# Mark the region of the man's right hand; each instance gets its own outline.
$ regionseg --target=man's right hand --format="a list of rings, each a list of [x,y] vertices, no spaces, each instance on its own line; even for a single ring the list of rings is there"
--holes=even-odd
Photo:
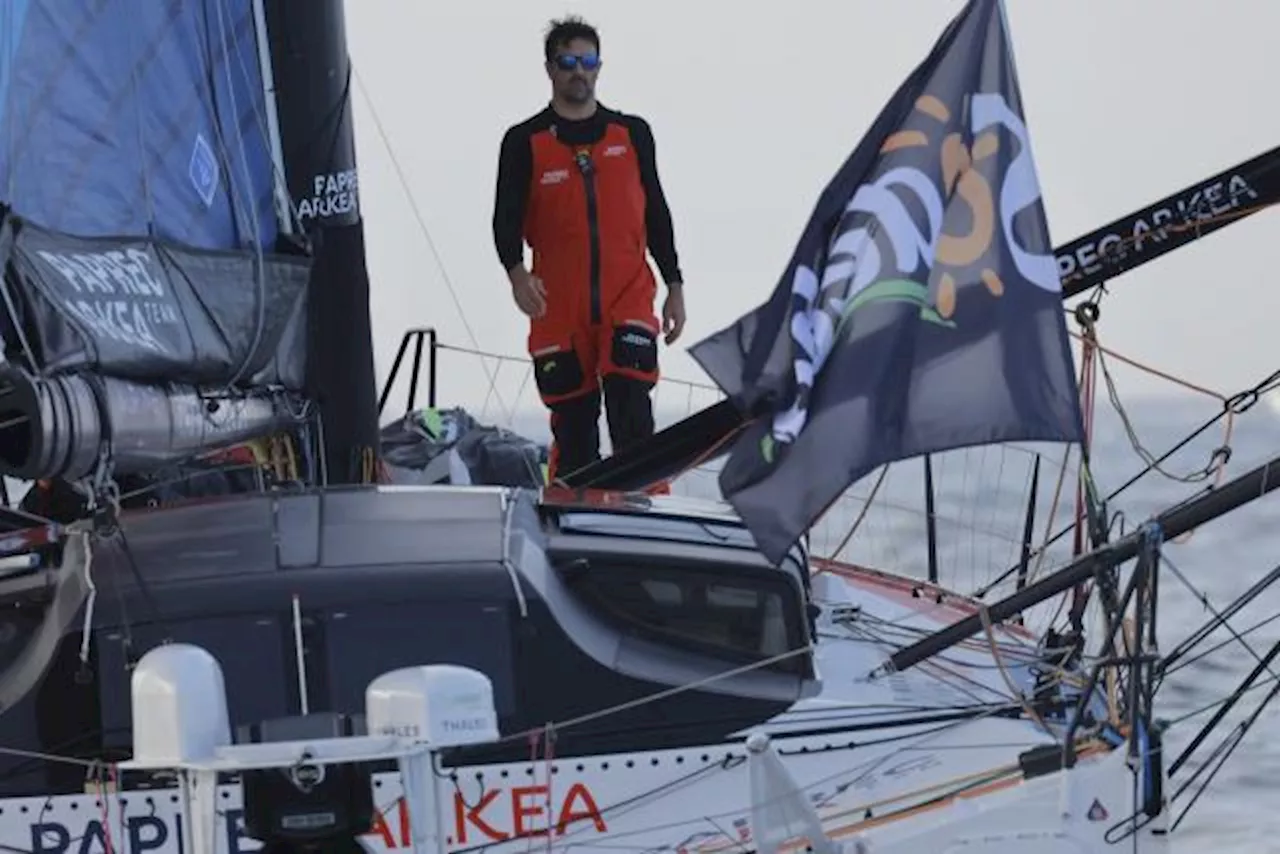
[[[544,284],[538,277],[534,276],[521,265],[512,269],[508,274],[512,289],[513,297],[520,310],[531,318],[541,317],[546,311],[546,293]]]

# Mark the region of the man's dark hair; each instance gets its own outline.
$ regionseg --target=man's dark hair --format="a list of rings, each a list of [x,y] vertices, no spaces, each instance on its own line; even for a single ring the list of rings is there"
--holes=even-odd
[[[597,53],[600,54],[600,40],[597,30],[580,17],[572,15],[560,20],[552,20],[549,24],[544,44],[544,54],[547,62],[553,62],[558,49],[578,38],[592,42]]]

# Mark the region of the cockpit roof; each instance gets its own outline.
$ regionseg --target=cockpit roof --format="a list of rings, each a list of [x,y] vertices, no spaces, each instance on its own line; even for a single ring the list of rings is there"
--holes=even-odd
[[[549,487],[540,494],[539,507],[554,512],[560,530],[567,533],[592,534],[726,546],[757,551],[755,539],[727,502],[678,496],[615,492],[606,490],[579,490]],[[790,554],[802,567],[805,563],[802,551],[798,547]]]
[[[573,509],[662,516],[674,516],[703,521],[714,521],[741,528],[744,524],[730,506],[724,501],[671,495],[651,495],[640,492],[623,492],[593,489],[573,489],[561,487],[549,487],[541,491],[539,504],[544,507],[565,510]]]

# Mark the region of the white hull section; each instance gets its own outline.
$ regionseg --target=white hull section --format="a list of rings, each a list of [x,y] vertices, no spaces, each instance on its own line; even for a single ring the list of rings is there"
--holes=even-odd
[[[1134,781],[1123,748],[1085,758],[1071,771],[1022,780],[1016,763],[1000,767],[991,748],[965,748],[957,742],[990,740],[992,726],[958,727],[947,741],[911,740],[919,748],[856,748],[840,755],[786,756],[786,768],[814,802],[824,830],[832,840],[855,848],[859,840],[874,852],[964,852],[980,854],[1011,852],[1112,852],[1118,839],[1131,851]],[[576,773],[564,767],[548,784],[540,766],[531,775],[528,764],[474,769],[497,783],[487,786],[443,783],[437,807],[449,852],[480,849],[498,852],[540,850],[601,851],[739,852],[753,847],[752,796],[746,751],[738,744],[711,763],[674,772],[679,753],[656,753],[611,758],[610,768],[633,760],[635,767],[611,773]],[[107,851],[123,854],[190,854],[191,831],[174,790],[4,801],[0,820],[0,846],[43,854],[86,854]],[[363,843],[378,854],[412,847],[409,814],[400,799],[399,774],[375,777],[375,797],[382,816]],[[240,787],[219,787],[216,843],[219,854],[254,851],[261,845],[240,835]],[[1169,852],[1163,813],[1136,833],[1139,852]],[[793,745],[776,742],[783,753]]]

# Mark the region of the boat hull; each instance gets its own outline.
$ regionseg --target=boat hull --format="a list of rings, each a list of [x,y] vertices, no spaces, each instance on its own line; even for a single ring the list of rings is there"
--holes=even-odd
[[[597,503],[487,488],[403,487],[226,500],[124,515],[131,565],[103,543],[93,559],[96,588],[124,592],[120,614],[113,596],[100,597],[94,610],[102,699],[126,689],[127,671],[109,663],[108,646],[127,633],[141,655],[153,614],[172,615],[157,638],[212,644],[225,671],[234,724],[275,688],[268,673],[269,648],[237,656],[216,632],[186,639],[182,609],[208,619],[301,593],[301,608],[327,627],[330,650],[367,596],[384,623],[398,597],[434,596],[433,616],[408,602],[418,622],[442,619],[473,601],[505,602],[475,642],[496,645],[508,624],[516,654],[528,656],[552,644],[556,652],[533,673],[518,673],[502,749],[446,751],[437,799],[449,851],[529,849],[531,843],[578,850],[737,851],[751,832],[751,791],[746,742],[755,731],[768,734],[798,784],[837,839],[865,835],[888,846],[951,845],[974,828],[966,809],[986,815],[983,833],[1035,833],[1056,845],[1092,845],[1106,821],[1078,822],[1075,801],[1062,788],[1094,794],[1113,824],[1132,812],[1131,778],[1117,741],[1081,745],[1082,763],[1063,775],[1049,756],[1064,732],[1062,715],[1030,706],[1041,662],[1034,637],[1020,626],[1002,626],[910,671],[874,679],[869,676],[904,639],[937,630],[972,612],[977,603],[921,582],[846,564],[823,563],[765,568],[734,520],[669,499],[612,497]],[[606,571],[619,548],[645,565],[679,560],[690,576],[724,570],[716,585],[755,577],[764,590],[790,591],[785,620],[806,660],[791,669],[725,676],[734,666],[722,661],[698,684],[699,652],[679,653],[658,634],[641,643],[575,593],[585,577]],[[0,799],[0,845],[47,854],[81,854],[109,844],[138,852],[185,854],[190,824],[164,780],[125,778],[122,791],[102,790]],[[405,848],[409,830],[394,772],[375,780],[375,801],[383,813],[364,841],[373,849]],[[450,630],[433,649],[416,643],[375,664],[378,672],[409,664],[465,664],[462,638]],[[239,832],[240,788],[230,783],[218,797],[224,821],[220,850],[230,853],[259,847]],[[274,638],[282,627],[228,617],[226,626]],[[321,648],[304,638],[309,667],[341,674],[339,663],[313,660]],[[565,712],[550,713],[529,704],[561,699]],[[332,711],[354,713],[355,693]],[[82,633],[74,626],[66,637],[77,651]],[[377,640],[368,654],[387,654],[387,642]],[[734,722],[745,708],[757,717]]]
[[[1123,750],[1089,752],[1073,770],[1024,779],[1016,763],[1002,763],[998,750],[979,746],[1000,732],[990,721],[949,728],[947,738],[901,731],[884,733],[901,741],[795,754],[814,739],[776,740],[790,773],[811,798],[830,838],[842,843],[865,842],[873,852],[978,851],[988,854],[1029,851],[1112,852],[1117,840],[1133,845],[1124,833],[1134,812],[1132,779]],[[753,844],[749,771],[742,743],[711,748],[596,757],[585,763],[542,762],[456,768],[456,779],[442,778],[437,805],[448,851],[529,851],[531,846],[573,851],[731,852]],[[5,800],[0,818],[0,845],[47,854],[65,854],[127,846],[129,852],[183,854],[190,821],[181,814],[176,790],[161,790]],[[398,774],[384,772],[373,779],[378,819],[361,841],[374,854],[412,847],[408,814],[402,802]],[[221,786],[219,797],[218,852],[226,854],[256,850],[261,844],[242,835],[240,786]],[[1162,815],[1151,821],[1140,814],[1137,851],[1168,852]]]

